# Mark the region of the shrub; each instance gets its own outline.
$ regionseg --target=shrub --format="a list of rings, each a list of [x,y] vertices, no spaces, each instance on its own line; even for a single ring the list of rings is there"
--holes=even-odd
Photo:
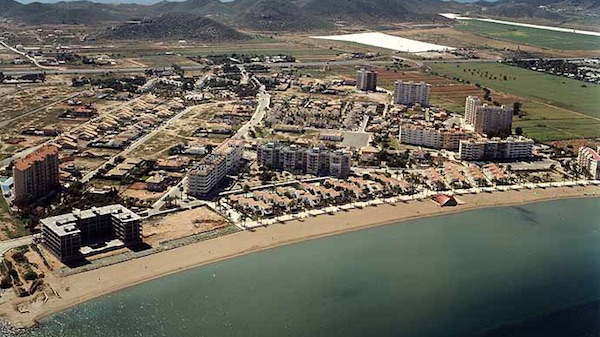
[[[27,269],[23,274],[24,279],[27,280],[31,280],[29,281],[35,280],[39,277],[38,276],[33,270],[29,269]]]
[[[12,281],[10,277],[9,276],[4,276],[0,282],[0,288],[3,289],[7,289],[11,287],[12,287]]]

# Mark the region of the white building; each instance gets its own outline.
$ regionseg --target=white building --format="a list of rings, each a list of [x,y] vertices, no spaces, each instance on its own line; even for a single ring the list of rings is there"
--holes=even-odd
[[[533,151],[534,141],[525,137],[519,136],[512,137],[512,136],[505,139],[496,138],[486,139],[488,138],[483,138],[464,140],[460,140],[459,155],[461,160],[490,160],[503,159],[507,160],[525,158],[531,158],[533,155]]]
[[[460,141],[468,139],[474,136],[472,132],[458,129],[435,128],[430,126],[415,124],[401,124],[400,129],[399,138],[401,143],[420,146],[437,149],[444,149],[454,151],[458,151],[459,149]]]
[[[478,133],[492,137],[502,135],[510,135],[512,126],[513,109],[504,105],[500,106],[490,106],[486,104],[482,104],[481,100],[476,96],[469,96],[466,98],[465,111],[465,121],[466,127]]]
[[[596,151],[591,148],[587,147],[582,147],[579,149],[578,160],[577,158],[578,165],[582,168],[594,179],[600,179],[600,156],[599,151],[600,153],[600,148]]]
[[[430,91],[431,85],[424,82],[416,83],[412,81],[404,81],[400,80],[395,82],[394,101],[395,104],[404,104],[408,105],[419,104],[425,106],[429,106],[430,95]]]
[[[195,196],[205,196],[215,187],[219,184],[226,175],[236,171],[242,158],[243,150],[243,144],[239,141],[233,140],[229,140],[224,142],[209,155],[202,159],[200,163],[188,173],[187,185],[189,194]]]

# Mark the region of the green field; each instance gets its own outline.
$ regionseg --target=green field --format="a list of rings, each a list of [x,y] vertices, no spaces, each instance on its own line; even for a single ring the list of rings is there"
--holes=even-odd
[[[432,63],[428,65],[439,74],[444,74],[451,78],[456,77],[474,84],[479,83],[481,86],[522,97],[530,98],[569,110],[585,114],[600,119],[600,85],[592,84],[557,76],[540,73],[499,63],[474,63]]]
[[[582,82],[556,76],[547,75],[511,66],[495,63],[435,63],[430,65],[433,70],[439,74],[444,74],[451,78],[459,78],[472,84],[479,84],[492,90],[492,99],[494,99],[494,91],[502,92],[523,98],[523,105],[522,110],[527,113],[520,118],[515,118],[513,127],[522,127],[526,135],[540,141],[580,138],[593,138],[600,137],[600,86],[587,83],[585,88]]]
[[[515,26],[475,20],[466,20],[455,26],[456,30],[468,32],[491,38],[529,45],[562,50],[596,50],[600,49],[600,37],[564,32],[553,31],[541,29]]]

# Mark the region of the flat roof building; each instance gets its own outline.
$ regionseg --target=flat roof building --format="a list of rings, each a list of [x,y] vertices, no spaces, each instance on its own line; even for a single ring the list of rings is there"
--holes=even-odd
[[[400,80],[395,82],[394,101],[395,104],[401,104],[410,105],[419,104],[423,106],[429,106],[430,95],[430,91],[431,85],[424,82],[404,81]]]
[[[376,91],[377,83],[377,74],[375,71],[364,69],[360,69],[357,73],[357,77],[356,86],[358,90],[367,91]]]
[[[489,139],[485,138],[462,140],[460,142],[459,156],[461,160],[508,160],[529,158],[533,157],[533,152],[534,140],[520,136],[512,136],[505,139],[495,138]]]
[[[340,150],[331,151],[316,147],[312,148],[306,148],[295,145],[286,145],[274,142],[269,142],[258,147],[257,151],[258,165],[274,169],[283,170],[291,172],[298,172],[307,173],[319,176],[331,175],[340,178],[346,178],[350,174],[351,162],[351,158],[350,153]]]
[[[507,136],[511,134],[513,112],[513,108],[509,108],[504,105],[500,106],[491,106],[486,104],[482,104],[481,100],[476,96],[469,96],[466,98],[465,111],[465,123],[467,127],[480,134],[488,135],[488,137],[503,136]]]
[[[142,243],[142,225],[140,216],[121,205],[117,204],[100,207],[96,207],[86,210],[78,210],[67,214],[41,219],[42,233],[42,245],[62,261],[67,261],[81,257],[80,249],[84,246],[112,238],[120,241],[127,246],[136,245]]]
[[[235,140],[226,140],[210,154],[202,159],[199,164],[188,173],[187,185],[189,194],[195,196],[200,197],[205,196],[211,192],[225,177],[228,173],[232,173],[236,171],[242,158],[243,150],[243,146],[242,142]]]

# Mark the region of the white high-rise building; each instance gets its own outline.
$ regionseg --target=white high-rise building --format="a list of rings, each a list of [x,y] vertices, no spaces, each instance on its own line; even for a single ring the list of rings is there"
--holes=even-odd
[[[394,101],[397,104],[404,104],[408,105],[419,104],[425,106],[429,106],[430,95],[430,91],[431,85],[424,82],[416,83],[412,81],[404,81],[400,80],[395,82]]]
[[[242,158],[243,150],[243,145],[240,141],[232,140],[228,140],[223,143],[213,151],[213,153],[203,158],[197,166],[188,173],[188,178],[187,185],[189,194],[195,196],[206,196],[213,188],[217,186],[226,175],[233,172],[237,169]]]
[[[487,135],[488,137],[501,136],[507,136],[511,134],[513,111],[513,109],[504,105],[500,106],[490,106],[486,104],[482,104],[480,99],[476,96],[470,96],[466,98],[465,111],[465,123],[467,128],[469,128],[478,133]]]

